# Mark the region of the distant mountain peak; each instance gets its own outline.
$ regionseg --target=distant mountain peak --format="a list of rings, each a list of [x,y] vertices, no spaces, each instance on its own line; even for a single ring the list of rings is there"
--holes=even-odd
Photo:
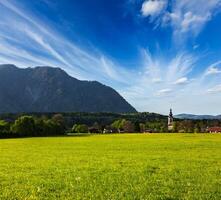
[[[0,64],[0,69],[16,69],[17,68],[18,70],[18,67],[12,64]]]
[[[0,65],[0,113],[36,112],[103,112],[126,113],[130,113],[137,112],[124,98],[113,89],[96,81],[81,81],[70,76],[64,70],[47,66],[31,68],[18,68],[14,65]]]

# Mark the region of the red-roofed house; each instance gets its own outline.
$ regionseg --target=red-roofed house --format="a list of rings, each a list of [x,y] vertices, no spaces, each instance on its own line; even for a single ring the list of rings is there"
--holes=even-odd
[[[221,127],[211,127],[206,130],[210,133],[221,133]]]

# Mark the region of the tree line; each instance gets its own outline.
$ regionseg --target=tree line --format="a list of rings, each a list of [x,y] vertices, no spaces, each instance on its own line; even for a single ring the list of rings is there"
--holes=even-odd
[[[62,115],[58,114],[53,116],[53,117],[49,119],[45,117],[35,118],[37,117],[29,116],[25,115],[20,117],[13,122],[8,122],[4,120],[0,120],[0,138],[6,138],[27,137],[35,137],[48,136],[65,135],[65,131],[66,131],[64,119]]]
[[[148,132],[153,133],[164,133],[168,132],[181,133],[202,133],[207,132],[207,128],[215,126],[221,126],[221,120],[185,120],[175,119],[174,123],[173,130],[169,131],[167,125],[167,117],[158,115],[155,115],[151,113],[127,114],[126,115],[114,114],[109,114],[107,113],[102,115],[101,113],[97,114],[78,113],[73,115],[67,114],[54,114],[46,115],[42,114],[24,115],[8,115],[1,117],[0,124],[0,138],[30,137],[53,136],[81,133],[142,133]]]

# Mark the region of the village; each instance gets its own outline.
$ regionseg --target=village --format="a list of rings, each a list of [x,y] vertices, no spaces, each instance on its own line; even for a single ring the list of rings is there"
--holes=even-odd
[[[92,126],[87,127],[87,125],[80,125],[78,126],[83,126],[85,128],[79,130],[75,130],[76,126],[76,124],[73,128],[72,131],[78,133],[82,132],[94,133],[92,134],[101,133],[105,134],[116,133],[169,133],[221,133],[221,126],[215,126],[212,124],[218,124],[218,122],[215,122],[210,125],[209,123],[207,124],[204,119],[204,123],[202,127],[202,121],[201,124],[202,128],[199,124],[193,125],[199,121],[195,120],[182,120],[174,118],[173,113],[171,108],[166,122],[154,122],[140,123],[136,122],[134,123],[128,120],[122,119],[118,120],[114,122],[110,125],[104,127],[100,126],[96,121]]]

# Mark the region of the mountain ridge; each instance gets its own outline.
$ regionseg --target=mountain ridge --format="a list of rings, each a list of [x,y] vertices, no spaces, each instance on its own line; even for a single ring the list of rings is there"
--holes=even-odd
[[[173,117],[180,119],[194,119],[192,120],[196,119],[194,120],[210,119],[221,119],[221,115],[201,115],[187,114],[183,113],[181,114],[176,115]]]
[[[0,65],[0,113],[38,112],[102,112],[125,113],[130,113],[137,112],[119,93],[112,88],[95,81],[81,81],[71,76],[62,69],[46,66],[38,66],[34,68],[19,68],[15,65],[7,64],[5,65]]]

